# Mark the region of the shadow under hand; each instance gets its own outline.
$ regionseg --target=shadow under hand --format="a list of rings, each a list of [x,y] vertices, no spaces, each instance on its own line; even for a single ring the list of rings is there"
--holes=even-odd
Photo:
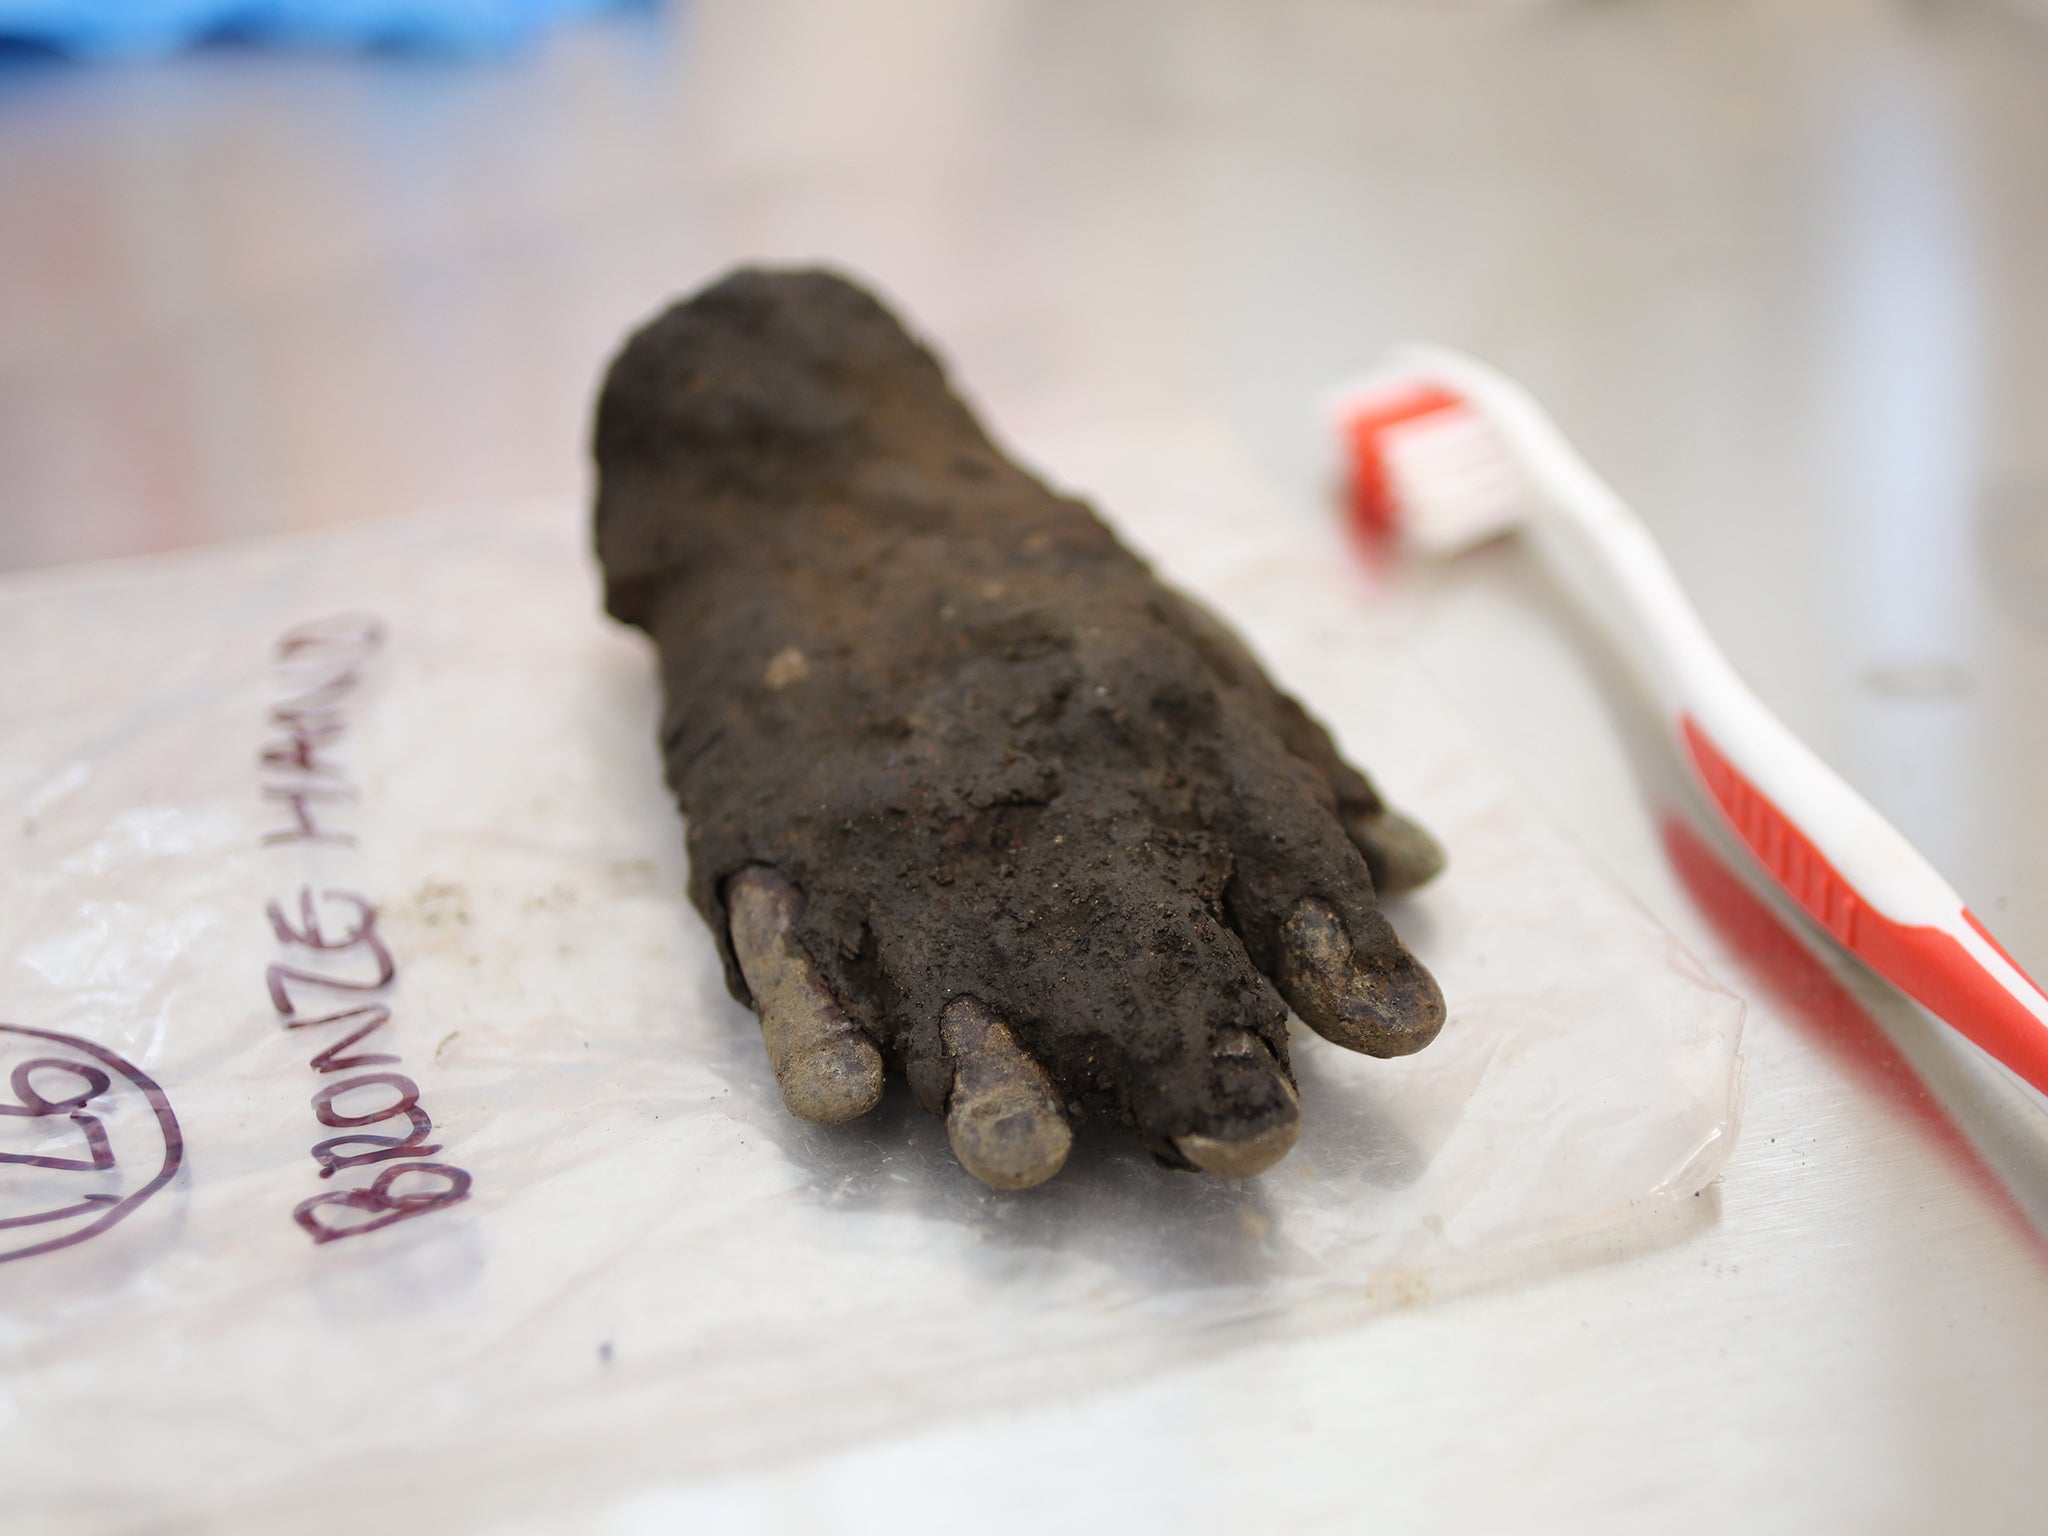
[[[1316,1050],[1297,1053],[1297,1068],[1313,1101],[1302,1142],[1280,1167],[1260,1180],[1227,1181],[1160,1166],[1123,1129],[1079,1123],[1068,1163],[1056,1177],[1035,1189],[1002,1193],[982,1185],[957,1164],[941,1121],[920,1109],[904,1084],[893,1080],[876,1110],[844,1127],[821,1127],[798,1120],[783,1107],[749,1012],[727,1003],[733,1027],[717,1032],[718,1069],[739,1100],[732,1109],[805,1175],[805,1184],[825,1210],[861,1215],[906,1217],[971,1233],[975,1259],[993,1279],[1026,1281],[1054,1265],[1070,1273],[1077,1261],[1145,1296],[1224,1288],[1255,1291],[1270,1281],[1324,1267],[1288,1239],[1270,1180],[1288,1175],[1357,1180],[1382,1188],[1401,1188],[1420,1177],[1426,1162],[1416,1145],[1351,1081],[1339,1082]]]

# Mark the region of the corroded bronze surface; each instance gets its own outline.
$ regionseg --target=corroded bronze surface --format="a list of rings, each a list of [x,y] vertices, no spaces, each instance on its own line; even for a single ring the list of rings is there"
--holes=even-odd
[[[1286,1005],[1339,1043],[1379,1056],[1420,1049],[1442,1023],[1442,997],[1378,910],[1373,881],[1406,885],[1433,873],[1437,856],[1216,619],[1158,581],[1083,503],[1054,493],[992,445],[933,359],[869,294],[828,273],[741,270],[665,313],[632,338],[613,364],[599,405],[597,538],[611,612],[654,636],[667,703],[662,738],[669,780],[686,819],[693,899],[718,938],[734,995],[751,1000],[729,936],[728,883],[752,865],[775,871],[799,893],[780,920],[817,979],[933,1112],[945,1112],[961,1070],[942,1024],[950,1004],[971,999],[1041,1066],[1067,1112],[1128,1124],[1161,1159],[1186,1167],[1182,1137],[1219,1171],[1262,1166],[1290,1145],[1298,1108],[1287,1070]]]

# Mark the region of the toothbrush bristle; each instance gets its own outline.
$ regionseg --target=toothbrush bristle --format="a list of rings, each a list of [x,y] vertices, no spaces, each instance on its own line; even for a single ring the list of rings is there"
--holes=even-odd
[[[1388,474],[1404,512],[1404,529],[1408,543],[1432,553],[1453,553],[1499,531],[1511,521],[1520,496],[1520,479],[1512,462],[1502,451],[1492,428],[1474,412],[1460,407],[1421,418],[1390,433],[1385,453]]]
[[[1389,448],[1395,428],[1442,412],[1459,410],[1461,403],[1455,395],[1437,386],[1425,383],[1387,387],[1346,402],[1341,419],[1349,472],[1350,510],[1360,531],[1378,540],[1388,537],[1402,524],[1404,511],[1397,486],[1389,472]]]
[[[1503,530],[1512,521],[1521,497],[1520,477],[1489,424],[1457,395],[1430,383],[1389,387],[1351,402],[1343,417],[1350,460],[1352,513],[1364,532],[1381,538],[1397,532],[1403,543],[1434,553],[1454,552]]]

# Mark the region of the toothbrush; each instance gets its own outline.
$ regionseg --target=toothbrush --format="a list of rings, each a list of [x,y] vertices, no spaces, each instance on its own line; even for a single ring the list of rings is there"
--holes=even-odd
[[[1353,513],[1365,528],[1432,555],[1450,555],[1515,527],[1538,533],[1592,586],[1592,604],[1657,695],[1682,760],[1761,866],[1830,936],[2036,1089],[2048,1093],[2048,999],[1922,855],[1768,711],[1718,650],[1645,526],[1577,454],[1529,394],[1496,370],[1445,348],[1415,348],[1400,355],[1393,369],[1337,394],[1329,418],[1350,473]]]

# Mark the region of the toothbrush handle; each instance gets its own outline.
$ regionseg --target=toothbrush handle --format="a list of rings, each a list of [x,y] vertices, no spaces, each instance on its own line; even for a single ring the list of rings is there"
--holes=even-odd
[[[1840,943],[1968,1039],[2048,1094],[2048,999],[1948,885],[1850,788],[1788,735],[1745,753],[1756,771],[1746,774],[1691,713],[1677,721],[1681,744],[1699,781],[1764,870]],[[1780,802],[1812,802],[1817,792],[1838,797],[1811,833]],[[1784,759],[1788,742],[1804,761]],[[1778,797],[1771,790],[1772,779],[1786,781]]]
[[[1596,577],[1593,601],[1638,664],[1651,673],[1673,712],[1681,750],[1737,834],[1773,879],[1844,946],[2041,1092],[2048,1093],[2048,999],[1918,851],[1769,712],[1730,666],[1699,619],[1645,525],[1577,454],[1526,390],[1484,365],[1441,348],[1412,352],[1424,375],[1472,404],[1506,441],[1537,496],[1536,527],[1563,536],[1565,550]]]
[[[1426,373],[1475,404],[1511,447],[1539,496],[1535,525],[1562,537],[1569,555],[1594,575],[1595,605],[1636,663],[1652,674],[1674,715],[1680,749],[1737,835],[1774,880],[1840,943],[1954,1029],[2048,1095],[2048,999],[1928,861],[1767,709],[1721,654],[1643,522],[1581,458],[1526,390],[1476,360],[1434,347],[1414,352]]]

